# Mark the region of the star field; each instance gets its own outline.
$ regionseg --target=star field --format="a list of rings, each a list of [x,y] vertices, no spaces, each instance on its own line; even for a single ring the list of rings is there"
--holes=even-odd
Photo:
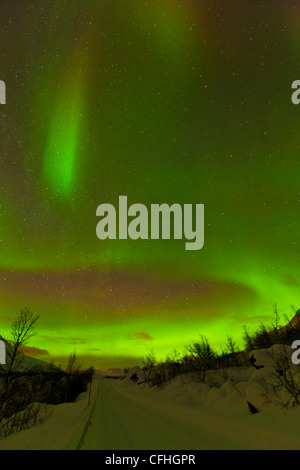
[[[93,2],[45,0],[37,2],[11,0],[2,4],[0,18],[0,77],[7,85],[7,104],[0,106],[0,332],[4,337],[17,311],[26,306],[41,316],[31,353],[42,359],[63,363],[75,347],[84,364],[100,368],[131,365],[152,349],[162,358],[176,348],[180,351],[201,333],[207,335],[216,348],[222,347],[229,333],[241,344],[242,324],[254,328],[262,321],[270,322],[275,301],[281,313],[290,313],[290,304],[299,308],[299,128],[300,110],[291,103],[291,83],[300,77],[300,8],[291,0],[273,1],[185,0],[98,0]],[[119,195],[127,195],[130,204],[205,204],[205,242],[202,251],[186,252],[180,240],[99,240],[96,236],[96,207],[104,202],[117,206]]]

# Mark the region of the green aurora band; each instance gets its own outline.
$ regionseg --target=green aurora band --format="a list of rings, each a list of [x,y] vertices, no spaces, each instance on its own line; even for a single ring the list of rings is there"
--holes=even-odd
[[[253,2],[204,1],[188,0],[183,1],[105,0],[86,3],[70,1],[39,2],[39,6],[13,1],[3,8],[0,21],[1,41],[1,77],[7,83],[7,104],[1,117],[0,172],[0,243],[2,250],[0,261],[0,335],[8,335],[11,321],[20,308],[27,307],[41,316],[37,334],[27,352],[39,358],[65,364],[67,356],[75,349],[84,365],[100,368],[134,365],[152,349],[160,359],[176,349],[180,352],[201,333],[207,335],[214,347],[221,349],[230,333],[242,347],[242,327],[245,323],[252,330],[262,322],[271,323],[274,302],[282,315],[291,313],[291,305],[299,308],[300,267],[299,252],[299,109],[291,104],[291,82],[298,78],[300,8],[291,1],[279,1],[275,10],[269,0],[259,7]],[[127,195],[130,204],[177,203],[203,203],[205,207],[205,243],[202,251],[185,252],[183,240],[98,240],[96,236],[96,207],[105,201],[117,207],[119,195]]]

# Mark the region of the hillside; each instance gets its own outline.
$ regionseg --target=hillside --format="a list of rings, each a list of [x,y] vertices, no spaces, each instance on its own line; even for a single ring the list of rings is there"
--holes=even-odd
[[[49,363],[45,361],[32,357],[20,351],[18,354],[18,360],[20,363],[20,370],[25,370],[30,369],[34,367],[45,368],[49,367]],[[10,355],[9,354],[10,346],[8,342],[0,335],[0,339],[2,342],[3,340],[6,345],[6,356]],[[1,366],[4,368],[7,366],[3,365]]]

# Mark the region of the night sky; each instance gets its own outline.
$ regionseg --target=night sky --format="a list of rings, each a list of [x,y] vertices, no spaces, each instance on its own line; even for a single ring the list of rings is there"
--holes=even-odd
[[[215,348],[222,348],[229,333],[242,346],[242,324],[253,330],[262,322],[271,322],[275,301],[281,314],[291,313],[290,304],[299,309],[300,264],[299,247],[299,201],[300,108],[291,102],[292,82],[300,78],[300,8],[296,0],[273,1],[241,0],[45,0],[29,1],[5,0],[0,5],[0,79],[6,82],[8,103],[0,107],[0,335],[8,335],[11,322],[21,308],[27,307],[40,316],[38,334],[31,342],[29,352],[37,358],[62,364],[74,349],[84,365],[102,368],[134,365],[151,350],[161,359],[176,348],[180,352],[201,334],[206,334]],[[119,195],[127,195],[129,204],[205,204],[205,244],[200,251],[185,251],[184,240],[99,240],[96,235],[96,208],[103,203],[118,205]]]

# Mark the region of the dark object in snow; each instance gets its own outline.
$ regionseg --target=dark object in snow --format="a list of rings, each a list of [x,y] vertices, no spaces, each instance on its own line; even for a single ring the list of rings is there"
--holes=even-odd
[[[135,373],[130,377],[130,381],[131,380],[136,383],[138,380],[138,378],[137,373]]]
[[[256,357],[255,359],[254,355],[251,355],[249,359],[250,359],[250,361],[252,364],[256,369],[260,369],[264,367],[265,366],[258,366],[256,363]]]
[[[259,412],[256,407],[249,402],[247,402],[250,412],[253,414],[259,413]]]

